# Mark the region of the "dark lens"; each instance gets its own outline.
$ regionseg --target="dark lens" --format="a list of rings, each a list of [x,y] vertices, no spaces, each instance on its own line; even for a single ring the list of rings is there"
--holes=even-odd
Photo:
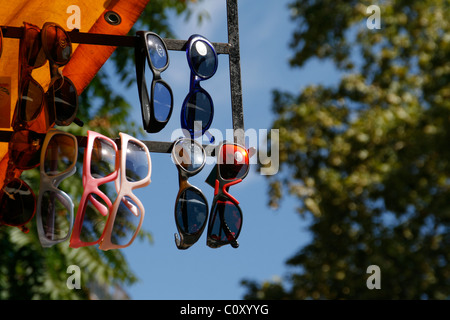
[[[148,175],[149,169],[149,164],[147,156],[147,152],[143,146],[131,140],[127,143],[126,158],[126,176],[128,181],[132,182],[139,181],[143,179]]]
[[[172,155],[175,159],[176,163],[180,165],[189,172],[194,172],[200,168],[205,163],[206,159],[206,155],[204,150],[201,146],[190,139],[182,139],[177,142],[173,147],[172,151]]]
[[[65,199],[60,193],[52,191],[47,191],[43,193],[41,201],[41,209],[42,223],[45,237],[50,240],[59,240],[64,239],[68,235],[70,227],[70,212],[68,208],[64,205]]]
[[[149,56],[154,68],[158,69],[162,69],[163,68],[167,65],[168,61],[168,57],[166,49],[164,44],[161,40],[161,39],[154,35],[147,35],[147,40],[146,38],[148,48]]]
[[[11,226],[21,226],[27,223],[34,216],[36,207],[35,196],[31,188],[22,180],[15,178],[5,185],[3,187],[1,191],[0,206],[0,217],[2,223]]]
[[[28,130],[20,130],[15,132],[12,136],[9,144],[10,148],[10,157],[14,162],[15,166],[20,169],[29,169],[38,166],[40,162],[40,154],[42,143],[44,136]]]
[[[45,52],[42,50],[40,33],[39,30],[32,28],[28,28],[25,34],[25,38],[23,39],[24,43],[24,50],[22,53],[28,65],[35,68],[41,67],[45,64],[46,60]]]
[[[238,238],[242,225],[242,213],[240,209],[237,205],[230,201],[217,201],[212,209],[213,214],[208,236],[213,240],[220,242],[229,243],[234,241]]]
[[[212,100],[208,94],[204,91],[194,91],[188,98],[186,105],[184,116],[189,130],[195,130],[196,131],[201,128],[203,131],[208,129],[211,121],[213,110],[213,104]]]
[[[72,82],[67,77],[63,77],[57,79],[49,90],[50,94],[54,94],[54,101],[56,116],[56,120],[58,125],[69,125],[68,120],[73,119],[77,112],[78,108],[78,98],[76,89]]]
[[[59,65],[63,65],[67,63],[70,59],[72,52],[72,48],[70,40],[65,30],[55,24],[51,23],[45,25],[42,31],[42,43],[47,54],[51,60],[55,63]]]
[[[76,161],[77,157],[75,145],[75,140],[70,137],[66,135],[60,134],[54,134],[50,140],[47,146],[45,157],[44,166],[45,173],[48,175],[56,175],[61,173],[65,171]]]
[[[91,160],[91,175],[95,178],[100,178],[105,177],[111,174],[115,171],[116,151],[109,141],[97,137],[94,141],[93,146]]]
[[[198,232],[203,228],[207,218],[208,213],[207,202],[205,198],[201,192],[193,188],[188,188],[183,191],[178,197],[175,210],[176,222],[178,226],[183,233],[190,234],[194,234]]]
[[[220,175],[223,179],[228,180],[240,179],[244,178],[248,171],[249,167],[249,157],[247,151],[243,148],[239,146],[231,144],[224,144],[221,148],[219,155],[219,161],[218,166]]]
[[[125,196],[120,203],[116,215],[111,235],[111,243],[118,245],[127,245],[131,241],[133,236],[137,231],[140,221],[142,213],[137,204],[129,197]]]
[[[208,78],[212,76],[215,72],[217,67],[217,57],[211,46],[207,43],[201,40],[198,40],[194,42],[190,48],[189,55],[191,63],[191,67],[193,68],[193,72],[199,76],[204,78]]]
[[[97,195],[92,193],[88,195],[85,206],[84,213],[80,235],[80,240],[87,243],[96,242],[99,240],[102,234],[105,227],[106,222],[108,213],[108,207],[106,203]]]
[[[44,92],[42,88],[35,80],[31,79],[22,83],[23,85],[19,101],[19,111],[21,120],[26,121],[30,121],[36,119],[41,111],[43,103]]]
[[[168,120],[171,113],[172,106],[173,100],[172,95],[170,90],[164,83],[160,82],[155,82],[153,89],[153,95],[154,113],[156,120],[163,122]]]

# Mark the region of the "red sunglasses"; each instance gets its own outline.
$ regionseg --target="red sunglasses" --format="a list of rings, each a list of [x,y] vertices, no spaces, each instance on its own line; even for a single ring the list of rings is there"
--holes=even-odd
[[[247,175],[249,171],[249,155],[247,150],[238,144],[234,143],[224,143],[219,147],[219,151],[217,157],[217,174],[215,182],[215,188],[214,197],[209,219],[207,237],[207,246],[215,248],[228,244],[235,248],[239,246],[237,239],[241,231],[243,218],[242,211],[239,206],[239,202],[228,191],[229,187],[241,182]]]

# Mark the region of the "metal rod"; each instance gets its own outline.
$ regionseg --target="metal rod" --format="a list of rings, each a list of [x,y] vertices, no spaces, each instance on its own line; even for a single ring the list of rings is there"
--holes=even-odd
[[[245,146],[243,111],[242,92],[240,60],[239,34],[238,15],[238,7],[237,0],[227,0],[227,14],[228,36],[228,41],[230,45],[229,62],[231,95],[232,115],[234,135],[235,142]]]
[[[68,34],[72,43],[112,46],[131,47],[135,47],[137,40],[137,36],[124,36],[118,35],[100,34],[81,32],[76,29],[68,32]],[[186,48],[187,40],[171,39],[163,38],[168,50],[179,51],[184,51]],[[14,38],[19,39],[22,37],[23,27],[1,26],[4,38]],[[222,43],[212,42],[218,54],[229,54],[230,45],[227,43]]]
[[[139,140],[146,145],[150,152],[155,153],[171,153],[173,145],[173,142],[157,141],[153,141]],[[6,131],[0,130],[0,142],[10,142],[11,138],[15,131]],[[77,140],[78,147],[83,148],[87,147],[87,136],[75,136]],[[215,156],[214,150],[219,146],[215,145],[203,145],[207,156]],[[115,138],[111,140],[113,140],[117,145],[120,149],[121,142],[120,144],[120,138]],[[42,141],[44,138],[46,133],[42,133]]]

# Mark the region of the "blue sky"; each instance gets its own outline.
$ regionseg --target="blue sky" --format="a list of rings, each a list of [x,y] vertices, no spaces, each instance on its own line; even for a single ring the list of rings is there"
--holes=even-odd
[[[193,299],[242,299],[246,289],[239,283],[244,279],[251,279],[260,282],[283,277],[289,270],[284,262],[310,240],[306,224],[295,212],[296,200],[288,197],[276,212],[268,207],[268,186],[266,178],[259,173],[254,165],[245,181],[230,188],[230,193],[238,199],[244,215],[242,231],[239,238],[240,247],[236,249],[226,246],[216,249],[206,247],[206,229],[197,243],[187,250],[181,251],[177,249],[174,242],[175,224],[173,211],[178,188],[177,170],[169,155],[152,153],[152,181],[150,185],[135,192],[144,204],[146,211],[143,228],[152,233],[154,241],[150,243],[137,240],[128,248],[122,249],[132,270],[141,281],[126,289],[132,299],[162,299],[166,300]],[[292,53],[288,46],[294,27],[290,20],[287,0],[239,0],[240,47],[245,129],[270,129],[274,117],[271,111],[271,93],[274,88],[297,93],[303,86],[313,83],[333,81],[327,63],[311,63],[302,69],[290,69],[288,60]],[[189,69],[184,52],[170,51],[170,67],[161,75],[172,87],[174,95],[174,110],[169,124],[159,133],[146,135],[143,140],[174,141],[172,133],[180,127],[180,117],[181,105],[189,87]],[[191,34],[199,33],[213,42],[227,42],[226,0],[202,1],[199,10],[206,10],[211,17],[199,25],[194,20],[188,23],[180,18],[173,18],[172,25],[178,39],[188,39]],[[215,102],[215,117],[211,127],[225,134],[226,130],[232,128],[230,82],[227,55],[220,55],[218,72],[210,79],[202,82],[202,87],[209,92]],[[214,190],[204,182],[213,167],[210,159],[201,172],[188,180],[203,191],[211,206]],[[136,86],[128,89],[127,96],[134,107],[133,112],[137,124],[141,125],[140,107]],[[265,141],[258,141],[257,148],[265,148]]]

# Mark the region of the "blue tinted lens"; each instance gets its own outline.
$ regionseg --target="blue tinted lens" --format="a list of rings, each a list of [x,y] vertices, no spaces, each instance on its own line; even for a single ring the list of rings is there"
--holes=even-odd
[[[114,148],[109,141],[100,138],[96,138],[93,143],[92,153],[91,158],[91,175],[95,178],[100,178],[105,177],[111,174],[115,171],[116,153]]]
[[[191,188],[183,190],[185,191],[180,194],[176,206],[176,220],[180,230],[184,233],[190,234],[194,234],[201,230],[205,223],[207,219],[208,210],[206,201],[204,197],[198,190]]]
[[[191,94],[188,99],[187,102],[184,115],[189,129],[193,129],[202,128],[202,130],[208,129],[210,121],[212,116],[213,110],[213,103],[209,95],[208,95],[203,91],[198,91]]]
[[[168,59],[167,52],[163,43],[160,38],[154,35],[149,34],[151,35],[147,35],[147,43],[149,52],[149,56],[151,61],[153,65],[156,69],[160,69],[166,66]]]
[[[242,225],[242,215],[241,211],[237,205],[230,201],[217,201],[214,206],[212,210],[214,214],[211,222],[211,227],[209,236],[214,240],[224,242],[231,242],[236,240],[239,235]]]
[[[196,40],[190,48],[189,55],[191,63],[192,68],[194,73],[201,77],[208,78],[212,76],[215,72],[217,67],[217,57],[211,46],[207,43],[201,40]]]
[[[111,235],[111,243],[118,245],[125,245],[129,244],[133,237],[136,232],[140,222],[142,213],[140,209],[136,203],[129,197],[125,196],[120,203],[115,218]]]
[[[132,182],[139,181],[143,179],[148,175],[149,169],[149,165],[146,151],[143,146],[138,144],[133,141],[129,141],[127,145],[126,162],[126,176],[128,181]]]
[[[168,120],[172,106],[172,96],[168,87],[159,81],[154,84],[153,100],[155,117],[159,121],[164,121]]]

